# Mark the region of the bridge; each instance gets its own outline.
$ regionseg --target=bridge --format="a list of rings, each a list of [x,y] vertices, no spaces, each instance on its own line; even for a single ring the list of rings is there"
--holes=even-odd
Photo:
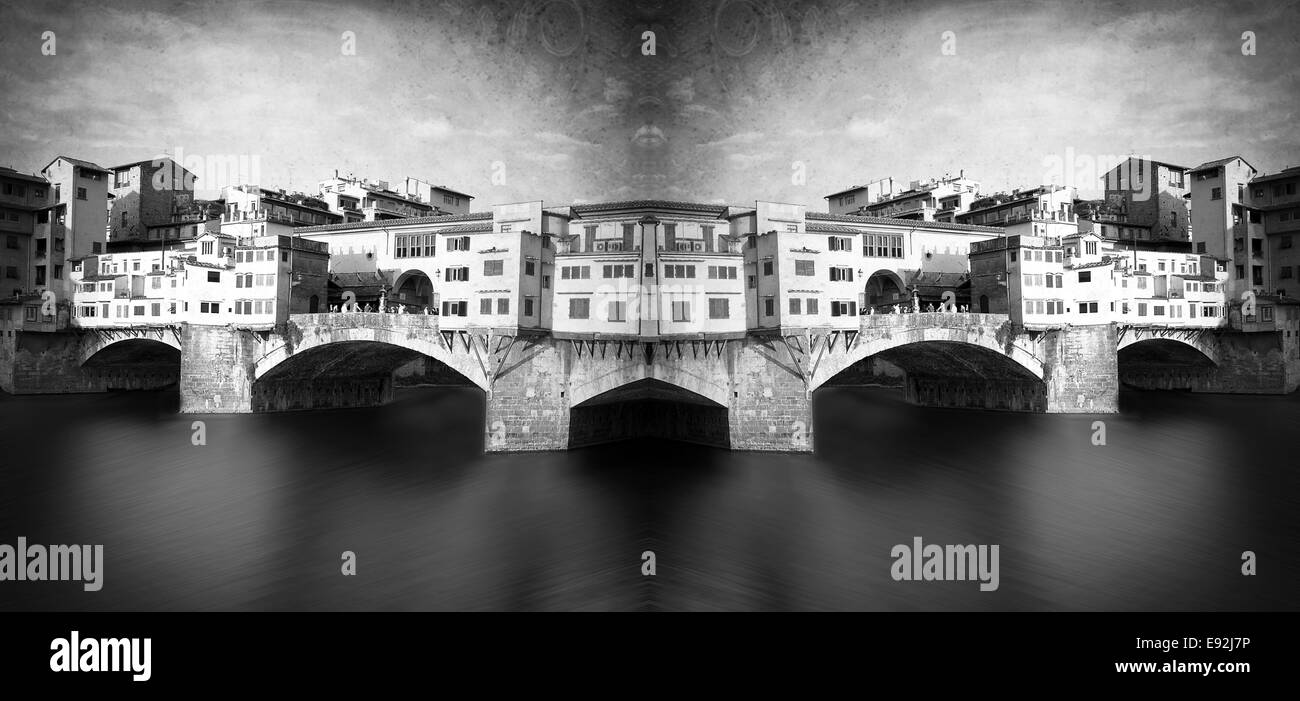
[[[738,339],[557,339],[545,331],[509,328],[440,329],[439,316],[352,312],[293,315],[275,328],[181,325],[96,328],[19,340],[3,350],[24,373],[15,372],[10,386],[22,391],[81,391],[178,385],[183,413],[240,413],[380,405],[391,400],[399,370],[425,384],[460,385],[481,390],[487,405],[483,435],[488,450],[558,450],[635,435],[652,435],[748,450],[805,451],[813,449],[811,404],[817,393],[828,387],[877,383],[881,377],[893,376],[913,402],[923,405],[1056,413],[1116,412],[1120,382],[1147,388],[1259,392],[1282,391],[1267,372],[1275,352],[1220,331],[1113,325],[1025,329],[1001,314],[917,313],[861,316],[852,330],[821,328],[760,330]]]

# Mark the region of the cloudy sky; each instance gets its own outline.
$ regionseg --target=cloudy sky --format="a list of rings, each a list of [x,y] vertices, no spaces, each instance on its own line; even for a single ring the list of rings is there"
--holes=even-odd
[[[1076,1],[957,3],[772,0],[442,0],[435,2],[140,2],[101,6],[1,1],[0,164],[34,172],[61,153],[109,166],[178,153],[218,177],[221,165],[243,158],[262,185],[310,192],[334,170],[391,182],[414,176],[473,194],[477,210],[498,203],[543,199],[549,206],[636,197],[747,204],[759,199],[799,203],[825,211],[825,194],[886,176],[905,181],[964,171],[990,192],[1058,180],[1094,194],[1095,176],[1113,159],[1133,152],[1188,166],[1235,153],[1267,173],[1300,163],[1300,2],[1147,2],[1128,4]],[[645,31],[654,32],[654,55],[643,55]],[[1253,55],[1243,55],[1244,32],[1253,32]],[[219,184],[203,178],[200,197]]]

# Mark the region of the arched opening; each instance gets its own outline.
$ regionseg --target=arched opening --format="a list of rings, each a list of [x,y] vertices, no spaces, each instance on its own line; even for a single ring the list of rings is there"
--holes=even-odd
[[[372,406],[383,404],[393,400],[397,394],[423,387],[474,387],[478,395],[484,395],[469,379],[440,361],[411,349],[375,341],[344,341],[319,346],[296,353],[255,380],[252,386],[250,404],[253,412],[264,412]]]
[[[105,346],[83,361],[82,368],[107,390],[150,390],[174,387],[178,384],[181,364],[181,352],[176,348],[158,340],[139,338],[119,341]]]
[[[433,307],[433,285],[430,279],[424,272],[417,270],[410,270],[398,277],[393,286],[391,297],[387,301],[388,305],[399,304],[405,306],[408,312],[423,313],[425,307]]]
[[[1139,340],[1118,350],[1117,367],[1121,388],[1153,390],[1194,390],[1206,385],[1217,368],[1214,361],[1197,348],[1177,340],[1158,338]]]
[[[569,447],[579,447],[643,437],[658,438],[727,448],[731,445],[727,408],[703,396],[677,386],[655,379],[644,379],[615,388],[584,401],[570,409],[569,434]]]
[[[979,298],[979,313],[985,314],[990,313],[989,299],[987,295],[981,295]]]
[[[865,284],[864,290],[866,307],[872,309],[879,313],[884,312],[886,307],[902,303],[910,303],[910,295],[906,293],[903,281],[895,272],[887,270],[879,270],[870,275]]]
[[[309,299],[309,308],[308,313],[318,313],[319,309],[319,295],[312,295]]]
[[[886,430],[879,413],[862,409],[862,403],[882,403],[896,407],[904,403],[933,407],[1028,412],[1045,412],[1047,405],[1046,384],[1021,364],[1001,353],[973,344],[951,341],[923,341],[893,347],[862,359],[835,375],[814,392],[812,414],[819,445],[835,436],[854,436]]]

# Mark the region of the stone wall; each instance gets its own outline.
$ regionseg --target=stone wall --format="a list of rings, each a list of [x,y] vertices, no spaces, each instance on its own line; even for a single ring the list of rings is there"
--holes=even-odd
[[[569,432],[569,406],[564,362],[557,344],[548,341],[533,345],[521,344],[511,352],[487,399],[487,415],[485,423],[485,449],[490,452],[560,450],[567,448]]]
[[[1045,331],[1039,342],[1039,352],[1044,364],[1044,379],[1046,386],[1046,413],[1114,413],[1118,411],[1118,393],[1119,387],[1116,348],[1117,344],[1116,328],[1114,324],[1089,326],[1071,326]]]
[[[803,379],[783,368],[774,365],[758,351],[759,346],[751,343],[729,343],[728,356],[732,390],[728,411],[731,448],[737,450],[796,452],[811,452],[813,448],[813,432],[809,394]]]
[[[237,330],[224,327],[183,324],[181,340],[183,349],[179,384],[181,413],[248,413],[252,411],[251,401],[254,367],[261,352],[261,341],[254,332]]]

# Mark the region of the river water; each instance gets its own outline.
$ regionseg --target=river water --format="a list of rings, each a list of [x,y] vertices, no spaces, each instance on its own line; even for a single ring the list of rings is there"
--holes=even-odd
[[[0,610],[1300,610],[1300,443],[1300,397],[1124,393],[1119,415],[1096,417],[935,409],[907,405],[896,391],[878,388],[827,388],[815,399],[816,454],[750,454],[646,439],[544,454],[483,454],[484,399],[474,388],[408,390],[392,405],[372,409],[199,417],[178,415],[175,391],[16,397],[0,394],[0,544],[104,544],[103,590],[88,593],[72,582],[0,582]],[[984,593],[975,581],[894,581],[890,549],[919,537],[927,544],[999,545],[999,587]],[[1255,552],[1258,575],[1242,576],[1242,552]],[[356,557],[356,577],[340,573],[344,550]],[[655,552],[655,576],[642,576],[642,552]],[[1106,446],[1093,445],[1093,422],[1105,420]],[[192,445],[195,419],[205,421],[206,445]]]

